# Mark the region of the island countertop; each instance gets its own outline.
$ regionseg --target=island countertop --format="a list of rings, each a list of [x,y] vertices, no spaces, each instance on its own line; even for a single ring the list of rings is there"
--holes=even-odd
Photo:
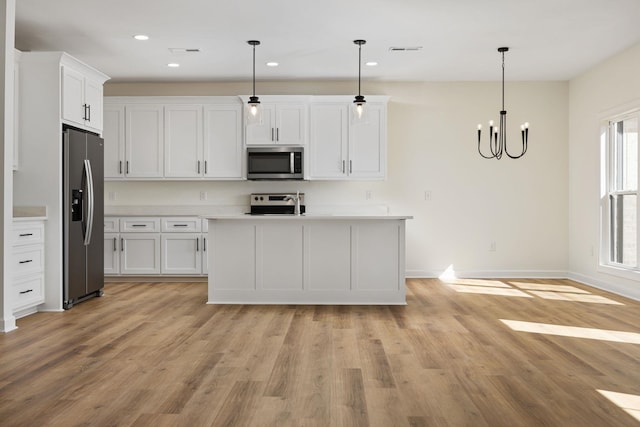
[[[200,218],[212,220],[270,220],[293,220],[297,221],[304,220],[403,220],[412,219],[414,216],[400,215],[378,215],[356,214],[304,214],[300,215],[286,214],[271,214],[261,215],[239,214],[233,215],[202,215]]]

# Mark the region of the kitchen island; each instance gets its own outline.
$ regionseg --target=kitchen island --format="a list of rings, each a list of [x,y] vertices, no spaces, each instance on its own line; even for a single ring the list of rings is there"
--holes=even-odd
[[[208,275],[208,304],[381,304],[398,305],[405,304],[405,221],[411,216],[373,215],[233,215],[229,216],[204,216],[209,222]]]

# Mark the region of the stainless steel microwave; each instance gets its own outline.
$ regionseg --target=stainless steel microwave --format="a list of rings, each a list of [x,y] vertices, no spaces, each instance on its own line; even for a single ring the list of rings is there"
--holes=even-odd
[[[300,180],[304,179],[303,167],[304,161],[304,151],[303,147],[295,146],[271,146],[267,147],[247,147],[247,179],[252,180]]]

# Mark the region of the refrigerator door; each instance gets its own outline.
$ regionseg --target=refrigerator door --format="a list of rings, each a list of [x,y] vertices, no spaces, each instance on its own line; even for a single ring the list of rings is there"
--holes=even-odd
[[[63,134],[63,153],[64,171],[63,188],[64,210],[63,216],[64,226],[64,279],[63,306],[66,310],[87,296],[101,295],[104,282],[103,259],[103,241],[102,237],[103,227],[103,140],[96,135],[67,128]]]
[[[101,291],[104,286],[104,170],[104,166],[103,153],[104,149],[103,140],[95,134],[86,134],[87,145],[86,158],[90,163],[93,186],[91,190],[93,198],[92,217],[92,227],[89,227],[88,244],[86,247],[86,268],[87,274],[85,295],[96,292],[101,296]]]

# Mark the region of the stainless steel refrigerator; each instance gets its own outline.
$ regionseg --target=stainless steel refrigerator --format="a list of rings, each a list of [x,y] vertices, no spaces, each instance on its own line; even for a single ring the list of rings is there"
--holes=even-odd
[[[66,310],[78,303],[94,296],[102,296],[104,287],[104,241],[103,237],[104,227],[104,182],[103,139],[96,134],[65,126],[63,130],[63,235],[64,249],[63,306]]]

